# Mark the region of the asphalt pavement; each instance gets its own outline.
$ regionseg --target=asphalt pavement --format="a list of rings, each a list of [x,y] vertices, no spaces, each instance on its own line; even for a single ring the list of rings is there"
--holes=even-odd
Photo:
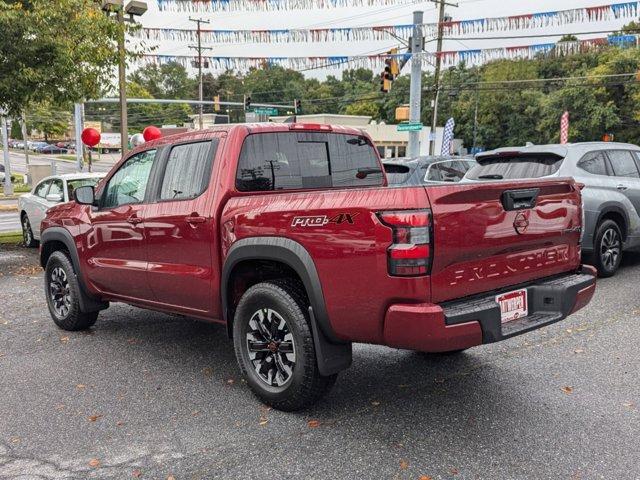
[[[0,233],[9,232],[16,232],[21,230],[21,226],[19,217],[18,212],[14,211],[4,212],[0,210]]]
[[[640,479],[640,321],[640,255],[629,255],[616,278],[600,280],[595,298],[587,308],[558,324],[497,344],[478,347],[454,356],[428,355],[369,345],[355,346],[353,367],[341,374],[333,391],[319,405],[300,413],[284,413],[268,409],[255,399],[240,379],[233,352],[224,327],[115,304],[102,314],[90,332],[74,333],[58,330],[49,318],[43,297],[42,272],[36,264],[36,250],[3,247],[0,251],[0,289],[3,295],[0,323],[0,479],[208,479],[289,478],[324,479]]]
[[[56,174],[71,173],[77,173],[76,162],[67,160],[57,160],[55,156],[47,155],[39,155],[30,152],[29,157],[30,164],[47,165],[51,165],[51,161],[55,161],[56,169]],[[97,172],[107,172],[121,157],[117,154],[106,154],[101,156],[99,162],[95,154],[96,160],[92,166],[92,171]],[[23,174],[27,172],[26,159],[24,153],[10,150],[11,171],[15,173],[19,173]],[[4,163],[2,148],[0,150],[0,162]],[[83,171],[87,171],[86,165]]]

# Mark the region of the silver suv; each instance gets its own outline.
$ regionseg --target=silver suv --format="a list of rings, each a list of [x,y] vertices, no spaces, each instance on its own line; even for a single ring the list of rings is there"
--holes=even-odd
[[[463,181],[507,180],[553,176],[558,177],[572,177],[586,186],[583,190],[584,217],[582,249],[586,256],[597,268],[600,276],[606,277],[614,275],[620,264],[623,250],[638,248],[640,243],[640,147],[633,144],[594,142],[562,145],[532,145],[524,147],[501,148],[476,155],[477,164],[467,172]]]

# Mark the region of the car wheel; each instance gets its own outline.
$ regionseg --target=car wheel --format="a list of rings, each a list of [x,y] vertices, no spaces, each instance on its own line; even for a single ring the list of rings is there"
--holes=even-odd
[[[55,324],[61,329],[71,331],[85,330],[95,324],[98,316],[98,312],[85,313],[81,311],[79,300],[81,293],[80,286],[71,262],[66,254],[60,251],[56,251],[49,257],[45,270],[45,291],[50,314]]]
[[[337,375],[325,376],[320,375],[317,364],[314,343],[307,315],[307,300],[302,288],[297,282],[287,280],[258,283],[246,291],[239,302],[234,318],[233,333],[236,357],[241,370],[248,384],[257,397],[267,404],[279,410],[294,411],[307,407],[321,398],[335,383]]]
[[[30,248],[36,247],[38,243],[35,239],[32,230],[27,214],[23,214],[21,221],[22,228],[23,242],[24,246]]]
[[[616,222],[612,220],[605,220],[598,226],[595,237],[594,262],[600,277],[610,277],[615,274],[620,265],[622,257],[622,236],[620,228]]]

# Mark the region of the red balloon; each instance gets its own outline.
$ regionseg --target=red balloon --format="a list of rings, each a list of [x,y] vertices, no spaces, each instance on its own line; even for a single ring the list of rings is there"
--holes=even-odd
[[[82,142],[90,147],[93,147],[100,143],[101,135],[99,131],[93,128],[85,128],[82,132],[81,136]]]
[[[143,136],[145,140],[147,142],[158,139],[162,137],[162,133],[160,129],[154,126],[147,126],[143,131]]]

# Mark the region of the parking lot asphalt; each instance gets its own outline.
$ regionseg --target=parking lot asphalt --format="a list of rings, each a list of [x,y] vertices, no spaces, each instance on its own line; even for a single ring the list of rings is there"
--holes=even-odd
[[[212,478],[399,479],[640,479],[640,309],[640,255],[628,255],[616,278],[600,280],[595,298],[587,308],[558,324],[497,344],[482,346],[454,356],[428,355],[369,345],[355,346],[353,367],[341,374],[334,389],[319,405],[300,413],[283,413],[265,408],[240,380],[233,352],[224,327],[115,304],[101,314],[96,326],[86,333],[59,331],[50,319],[44,302],[41,270],[37,267],[36,250],[0,247],[0,289],[3,298],[0,319],[0,479],[80,479],[91,478],[208,479]]]

